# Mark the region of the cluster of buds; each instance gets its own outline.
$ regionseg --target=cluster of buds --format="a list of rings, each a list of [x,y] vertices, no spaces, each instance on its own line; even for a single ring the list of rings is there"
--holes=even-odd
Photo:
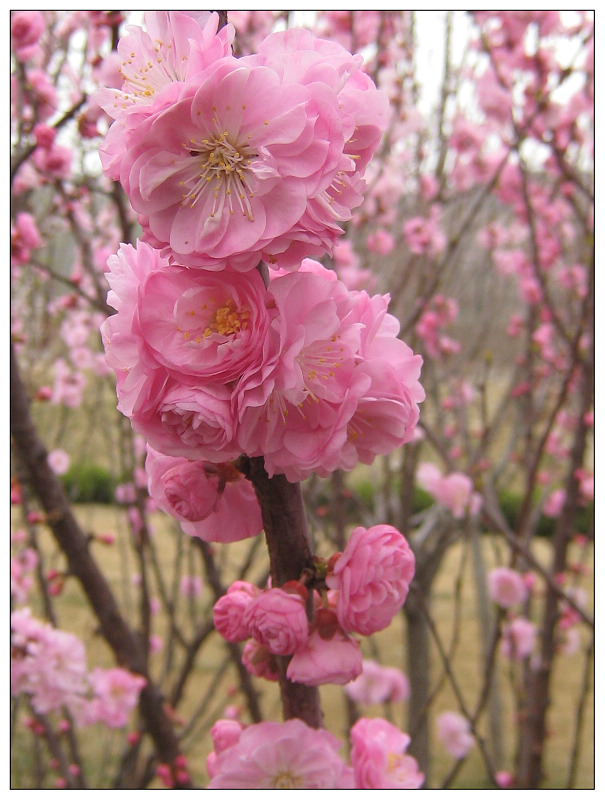
[[[412,550],[400,532],[388,525],[377,525],[367,529],[360,527],[354,529],[343,552],[334,554],[329,560],[315,558],[315,572],[279,587],[270,587],[263,590],[245,581],[236,581],[214,606],[214,625],[224,639],[231,642],[248,641],[242,658],[248,669],[256,676],[278,680],[276,656],[290,656],[286,674],[291,681],[314,686],[329,683],[344,684],[358,677],[362,671],[362,655],[357,635],[368,636],[386,628],[405,601],[414,574],[415,560]]]

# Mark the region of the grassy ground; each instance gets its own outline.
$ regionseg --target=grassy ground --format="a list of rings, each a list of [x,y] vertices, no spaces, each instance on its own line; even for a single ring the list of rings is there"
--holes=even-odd
[[[432,612],[439,637],[447,651],[454,638],[457,642],[452,658],[453,670],[465,703],[472,709],[480,689],[481,637],[469,552],[462,541],[449,548],[434,585]],[[208,735],[209,727],[228,703],[241,703],[234,669],[225,663],[226,651],[221,639],[214,635],[200,651],[185,696],[176,712],[188,720],[193,714],[197,721],[190,730],[182,726],[193,775],[198,782],[205,783],[204,758],[212,748]],[[582,649],[572,655],[562,656],[554,673],[546,761],[546,788],[561,788],[566,785],[569,760],[574,744],[575,723],[582,686],[584,663],[583,649],[589,642],[584,635]],[[118,538],[111,548],[94,541],[91,545],[129,620],[135,621],[137,593],[130,576],[138,571],[135,556],[128,544],[124,517],[111,507],[85,506],[76,509],[84,530],[96,533],[113,532]],[[96,632],[83,595],[75,580],[68,580],[58,603],[58,625],[81,635],[87,646],[89,665],[111,666],[112,656]],[[105,786],[124,745],[124,733],[95,728],[83,732],[79,747],[87,768],[87,778],[91,787]],[[184,535],[179,535],[164,517],[154,518],[154,542],[168,586],[173,582],[175,563],[179,558],[184,571],[202,574],[199,558]],[[385,631],[363,642],[364,657],[372,658],[379,654],[383,664],[404,668],[407,663],[403,614]],[[515,719],[511,688],[516,673],[503,667],[498,676],[504,754],[499,769],[511,769],[514,763]],[[16,726],[13,735],[12,760],[12,786],[18,788],[35,786],[30,734]],[[592,680],[585,708],[586,719],[582,735],[575,788],[593,787],[594,739]],[[341,687],[321,687],[326,726],[342,740],[346,740],[346,704]],[[207,586],[201,598],[189,607],[182,597],[178,614],[183,630],[190,636],[196,623],[211,614],[212,596]],[[459,788],[486,787],[486,773],[476,746],[451,786]],[[224,566],[224,582],[236,575],[238,567],[248,556],[250,540],[225,547],[217,546],[215,556]],[[166,671],[169,634],[166,615],[160,611],[153,616],[153,632],[163,638],[164,649],[152,656],[152,674],[159,681]],[[259,681],[261,704],[266,718],[280,719],[280,705],[276,685]],[[439,786],[454,764],[433,736],[433,786]],[[40,530],[47,569],[62,567],[62,556],[56,552],[48,531]],[[434,713],[447,709],[459,710],[454,694],[446,681],[434,702]],[[481,540],[487,567],[500,561],[496,541],[486,536]],[[397,704],[390,710],[394,722],[406,730],[407,704]],[[437,682],[442,674],[438,650],[434,645],[431,669],[431,682]],[[263,545],[258,551],[259,560],[249,579],[260,580],[266,567]],[[535,554],[547,564],[550,553],[547,541],[536,541]],[[370,707],[360,709],[367,716],[384,715],[385,709]],[[592,573],[580,582],[592,600]],[[151,573],[152,593],[159,598],[159,586]]]

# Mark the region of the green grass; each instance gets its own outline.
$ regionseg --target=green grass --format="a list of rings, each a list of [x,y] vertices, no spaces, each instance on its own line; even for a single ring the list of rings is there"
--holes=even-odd
[[[459,617],[457,644],[451,663],[465,703],[472,709],[478,696],[482,645],[469,553],[461,541],[447,551],[433,587],[432,613],[440,639],[447,651],[454,636],[456,613]],[[210,691],[208,707],[184,742],[194,781],[205,784],[205,757],[212,748],[208,730],[213,721],[222,715],[226,704],[244,705],[233,666],[224,667],[225,645],[215,634],[199,652],[185,695],[176,712],[186,721]],[[564,788],[583,671],[583,651],[560,658],[553,676],[552,704],[548,718],[549,732],[546,751],[546,788]],[[113,532],[117,538],[110,548],[93,539],[91,547],[111,585],[125,616],[132,624],[136,618],[136,591],[129,576],[138,569],[122,512],[110,506],[75,506],[83,529],[91,533]],[[57,603],[58,625],[81,636],[86,644],[89,667],[113,665],[112,653],[97,632],[84,595],[75,579],[68,579]],[[82,732],[80,747],[91,787],[107,786],[107,776],[113,774],[124,744],[124,733],[95,727]],[[198,553],[192,550],[188,537],[175,531],[173,524],[162,515],[153,515],[153,539],[168,586],[173,581],[175,560],[179,551],[183,564],[193,563],[198,574],[202,575]],[[405,619],[401,613],[388,630],[362,642],[364,657],[379,655],[383,664],[406,669]],[[14,788],[35,787],[31,734],[18,725],[13,731],[12,784]],[[498,769],[512,769],[516,728],[509,670],[503,664],[499,674],[505,756]],[[592,685],[585,707],[586,717],[575,789],[593,787],[594,737]],[[342,688],[330,686],[320,688],[326,727],[342,740],[346,737],[346,707]],[[207,584],[201,597],[190,609],[181,597],[177,614],[183,631],[190,637],[194,629],[193,621],[208,618],[214,598]],[[215,558],[222,564],[224,583],[235,577],[250,548],[250,540],[215,548]],[[480,788],[488,785],[481,756],[475,747],[451,787]],[[263,712],[266,718],[280,719],[280,703],[276,685],[258,681]],[[433,786],[439,786],[454,763],[433,736]],[[62,568],[63,560],[47,529],[39,529],[46,568]],[[453,690],[446,681],[434,701],[433,714],[446,709],[459,710]],[[500,561],[505,551],[499,553],[497,540],[487,535],[481,539],[487,569]],[[407,730],[407,703],[396,704],[391,710],[394,723]],[[161,612],[153,615],[153,632],[168,640],[167,616]],[[165,651],[152,655],[151,673],[160,682],[165,668]],[[259,581],[267,565],[264,545],[258,550],[258,560],[249,579]],[[534,542],[535,556],[546,565],[549,559],[549,543],[543,539]],[[433,645],[431,680],[435,684],[442,672],[437,648]],[[581,585],[588,593],[592,604],[592,574],[582,577]],[[366,716],[384,716],[384,708],[361,708]],[[153,596],[159,597],[158,586],[151,570],[149,576]],[[218,684],[213,683],[217,670],[222,670]],[[169,692],[170,679],[161,684]],[[25,711],[25,703],[20,703],[19,714]],[[577,557],[576,547],[572,547],[572,559]],[[457,582],[460,577],[461,591],[457,595]],[[485,719],[481,719],[480,730],[485,730]]]

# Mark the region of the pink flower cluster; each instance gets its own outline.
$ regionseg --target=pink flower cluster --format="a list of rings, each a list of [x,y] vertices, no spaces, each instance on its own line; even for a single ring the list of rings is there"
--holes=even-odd
[[[157,454],[149,458],[150,490],[159,505],[178,519],[187,532],[212,541],[235,541],[260,531],[255,501],[242,482],[225,478],[234,458],[262,456],[269,477],[279,472],[292,482],[373,461],[412,439],[424,393],[419,381],[422,359],[398,338],[399,322],[387,312],[389,297],[351,289],[311,257],[331,253],[353,208],[361,204],[365,171],[390,117],[388,100],[361,69],[363,58],[304,30],[292,29],[267,35],[253,55],[235,59],[231,50],[234,34],[231,24],[219,29],[216,12],[148,12],[145,30],[131,25],[119,43],[119,87],[99,90],[97,100],[113,121],[100,152],[106,173],[121,183],[144,231],[137,248],[124,244],[108,260],[109,304],[118,311],[101,325],[107,363],[117,375],[118,406]],[[243,501],[236,519],[227,516],[237,497]],[[263,278],[257,267],[262,260],[272,267]]]
[[[293,483],[315,473],[325,476],[337,468],[348,470],[411,440],[424,392],[418,380],[422,359],[397,337],[399,323],[386,311],[389,297],[348,290],[330,270],[307,258],[296,273],[276,273],[266,290],[259,273],[226,270],[221,273],[172,265],[150,246],[140,242],[137,248],[125,244],[108,260],[109,302],[118,311],[101,326],[108,362],[117,374],[118,407],[156,450],[170,456],[221,463],[235,458],[243,452],[250,456],[263,455],[268,474],[283,473]]]
[[[313,589],[314,621],[309,623],[307,612],[308,590],[296,580],[279,587],[262,590],[244,581],[236,581],[214,606],[214,621],[216,629],[226,641],[239,642],[252,638],[253,642],[244,653],[244,663],[253,674],[275,680],[277,676],[274,656],[291,656],[287,668],[287,676],[292,681],[308,685],[320,685],[328,683],[345,684],[361,675],[363,663],[359,644],[352,634],[370,635],[386,628],[405,601],[414,573],[415,561],[413,553],[404,537],[392,526],[378,525],[368,529],[358,527],[353,531],[343,553],[334,555],[326,566],[324,600],[320,591]],[[406,686],[396,685],[393,677],[389,693],[404,695]]]
[[[166,251],[177,263],[214,269],[253,270],[261,259],[295,269],[303,256],[328,252],[342,232],[339,224],[351,218],[351,210],[361,203],[365,168],[377,147],[390,117],[388,100],[361,69],[362,60],[335,43],[316,38],[306,30],[292,29],[268,35],[254,55],[236,59],[230,52],[234,31],[230,25],[217,32],[218,15],[202,21],[189,12],[158,12],[146,15],[148,34],[134,27],[120,42],[122,89],[101,91],[98,101],[114,120],[100,154],[107,173],[121,182],[142,225],[145,240]]]
[[[291,719],[283,723],[263,722],[245,727],[233,720],[218,720],[211,732],[214,748],[207,758],[207,768],[210,778],[209,789],[352,789],[419,788],[425,780],[414,758],[405,754],[410,738],[386,720],[361,718],[351,730],[351,766],[338,753],[342,744],[326,730],[310,728],[299,719]]]
[[[145,678],[121,668],[87,670],[85,648],[81,640],[73,634],[56,628],[33,617],[28,607],[23,607],[11,613],[11,694],[16,695],[23,693],[29,696],[33,707],[40,714],[67,708],[81,726],[100,722],[112,728],[124,727],[138,702],[139,695],[146,683]]]

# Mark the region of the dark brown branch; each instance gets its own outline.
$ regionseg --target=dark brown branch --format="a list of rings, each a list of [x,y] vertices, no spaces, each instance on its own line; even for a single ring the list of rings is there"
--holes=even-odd
[[[299,580],[305,572],[314,570],[313,555],[308,532],[300,484],[289,483],[283,475],[275,475],[270,479],[265,469],[263,457],[251,458],[244,456],[240,460],[239,467],[253,485],[259,501],[270,559],[272,586],[277,587],[291,580]],[[314,728],[322,726],[322,715],[317,688],[291,682],[285,675],[290,657],[279,657],[280,682],[284,719],[298,717]],[[312,621],[312,593],[307,611]]]
[[[159,760],[171,764],[179,754],[178,740],[163,707],[163,699],[158,688],[150,679],[147,670],[144,645],[128,626],[119,610],[111,589],[90,553],[88,538],[79,526],[60,482],[48,464],[47,451],[39,436],[31,418],[28,398],[21,378],[15,353],[11,347],[11,385],[10,408],[12,442],[23,471],[46,514],[46,520],[57,542],[67,559],[70,573],[78,579],[97,618],[102,634],[114,652],[117,662],[132,671],[145,676],[147,683],[140,696],[140,711],[155,745]],[[182,787],[191,786],[187,780]]]

